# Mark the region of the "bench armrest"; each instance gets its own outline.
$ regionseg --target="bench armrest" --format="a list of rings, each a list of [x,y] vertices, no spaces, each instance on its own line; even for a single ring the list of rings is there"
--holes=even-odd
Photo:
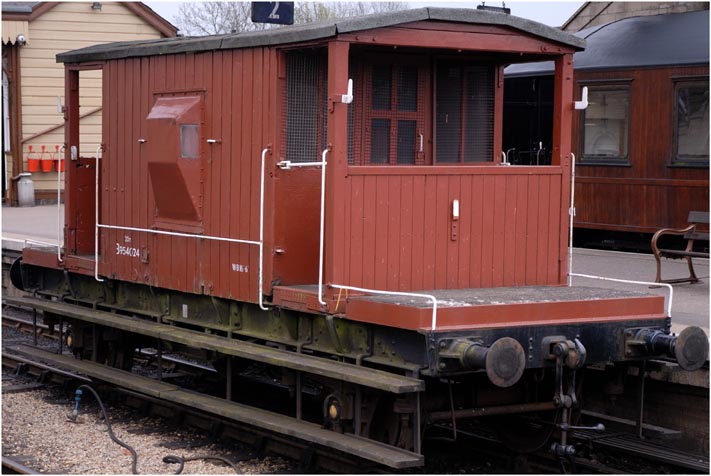
[[[652,249],[655,256],[659,256],[659,250],[657,244],[658,241],[661,236],[666,235],[680,236],[692,231],[695,230],[696,226],[697,225],[693,224],[683,229],[663,229],[659,230],[653,235],[651,243]]]

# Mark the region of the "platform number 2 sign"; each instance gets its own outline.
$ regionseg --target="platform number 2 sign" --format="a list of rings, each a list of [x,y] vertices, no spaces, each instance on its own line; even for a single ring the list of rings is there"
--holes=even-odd
[[[251,19],[253,23],[268,23],[289,25],[293,24],[294,10],[294,2],[252,2],[252,6]]]

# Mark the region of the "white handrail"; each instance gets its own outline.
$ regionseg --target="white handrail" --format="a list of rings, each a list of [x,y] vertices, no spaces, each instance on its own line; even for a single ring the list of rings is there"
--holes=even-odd
[[[319,257],[319,269],[318,292],[319,303],[322,305],[326,304],[323,298],[323,279],[324,245],[324,224],[325,208],[326,162],[326,157],[329,150],[328,147],[322,151],[321,174],[321,199],[320,230]]]
[[[576,159],[575,154],[571,153],[571,190],[570,197],[569,220],[569,239],[568,262],[568,286],[572,287],[572,279],[571,275],[572,271],[573,247],[573,224],[575,213],[574,199],[575,189],[575,163]]]
[[[94,276],[97,282],[102,282],[105,280],[98,277],[98,270],[99,262],[98,264],[99,248],[98,244],[99,238],[99,229],[101,225],[99,223],[99,185],[100,153],[103,147],[99,146],[96,151],[95,170],[95,238],[94,242],[95,254],[95,271]]]
[[[351,290],[359,292],[389,295],[425,298],[432,301],[432,312],[431,329],[432,331],[436,330],[437,320],[437,298],[432,295],[420,293],[389,291],[378,290],[333,284],[329,284],[329,286],[338,289]]]
[[[669,298],[667,304],[667,316],[671,318],[671,313],[673,297],[673,287],[669,284],[665,283],[647,282],[643,281],[627,280],[622,279],[605,277],[591,275],[572,273],[569,275],[583,278],[596,279],[605,281],[609,281],[632,284],[636,284],[650,286],[664,286],[668,288],[669,294]]]
[[[242,244],[255,245],[259,247],[258,291],[258,301],[260,309],[265,310],[270,310],[263,303],[263,295],[262,291],[263,279],[263,238],[264,216],[264,192],[265,160],[266,154],[270,149],[266,148],[262,151],[261,158],[260,185],[260,224],[259,241],[239,239],[215,236],[194,234],[142,228],[135,227],[101,224],[99,223],[98,202],[98,191],[99,169],[98,165],[100,146],[97,151],[96,194],[96,205],[95,218],[96,222],[95,241],[95,279],[98,281],[105,281],[98,277],[98,233],[101,228],[106,229],[141,232],[158,235],[172,236],[190,238],[194,238],[207,240]]]
[[[67,163],[62,159],[62,152],[59,152],[59,155],[57,165],[57,257],[59,262],[63,262],[61,255],[62,234],[61,233],[62,228],[61,225],[62,220],[61,219],[62,216],[61,211],[61,192],[60,188],[61,184],[61,179],[60,181],[61,174],[60,170],[63,163]],[[65,151],[66,147],[63,145],[60,151]]]
[[[263,284],[263,241],[264,219],[264,191],[265,169],[265,161],[266,153],[271,149],[268,147],[263,149],[261,155],[260,189],[260,207],[259,252],[258,284],[258,301],[260,309],[266,311],[270,309],[263,305],[263,294],[262,290]]]

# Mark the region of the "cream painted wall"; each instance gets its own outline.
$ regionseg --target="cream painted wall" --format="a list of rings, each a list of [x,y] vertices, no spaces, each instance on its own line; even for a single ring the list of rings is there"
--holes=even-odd
[[[30,23],[29,42],[20,49],[21,77],[23,152],[23,169],[27,169],[27,160],[30,144],[36,153],[44,144],[49,152],[54,152],[56,146],[64,143],[64,127],[28,140],[33,136],[63,123],[63,114],[57,111],[57,96],[61,96],[64,104],[64,65],[56,62],[56,55],[62,52],[107,42],[161,38],[160,33],[147,23],[119,3],[102,2],[102,10],[92,10],[90,2],[68,2],[59,4]],[[80,76],[80,114],[97,111],[83,119],[80,124],[82,155],[93,156],[101,140],[101,111],[96,109],[101,107],[101,71],[81,71]],[[38,172],[33,174],[35,190],[57,190],[57,177],[54,171],[50,173]],[[15,175],[17,171],[8,171]]]

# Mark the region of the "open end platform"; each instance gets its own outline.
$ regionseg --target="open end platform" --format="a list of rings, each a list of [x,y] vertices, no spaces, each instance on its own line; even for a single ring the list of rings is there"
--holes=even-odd
[[[636,319],[665,319],[664,297],[633,292],[586,287],[545,286],[473,288],[448,290],[426,290],[419,293],[433,295],[437,300],[437,330],[442,331],[462,328],[475,329],[525,325],[546,325],[600,322]],[[424,298],[403,296],[351,294],[339,300],[338,313],[352,320],[375,323],[406,329],[431,329],[432,317],[432,302]],[[274,298],[276,304],[304,311],[317,310],[317,286],[282,286],[275,287]]]

